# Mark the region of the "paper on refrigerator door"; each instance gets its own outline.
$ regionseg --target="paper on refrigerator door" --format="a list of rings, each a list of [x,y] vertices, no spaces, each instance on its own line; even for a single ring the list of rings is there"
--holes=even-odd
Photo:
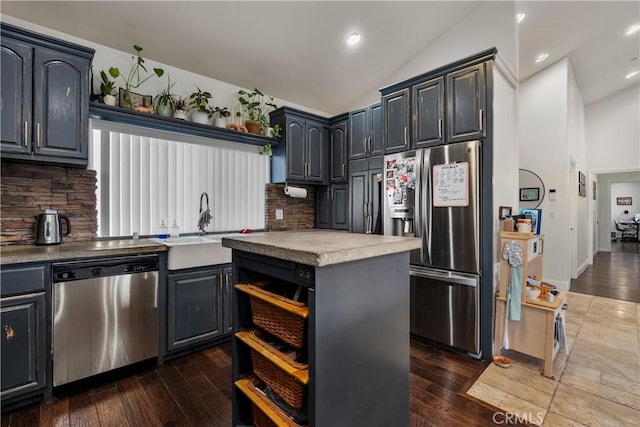
[[[469,162],[461,162],[433,166],[433,181],[432,202],[434,207],[464,207],[469,206]]]

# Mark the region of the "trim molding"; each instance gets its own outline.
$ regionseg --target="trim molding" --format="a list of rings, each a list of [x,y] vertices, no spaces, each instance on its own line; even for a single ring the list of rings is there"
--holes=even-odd
[[[506,80],[511,84],[512,88],[516,88],[519,84],[519,80],[517,75],[509,65],[502,54],[498,51],[496,54],[496,58],[494,62],[495,67]]]

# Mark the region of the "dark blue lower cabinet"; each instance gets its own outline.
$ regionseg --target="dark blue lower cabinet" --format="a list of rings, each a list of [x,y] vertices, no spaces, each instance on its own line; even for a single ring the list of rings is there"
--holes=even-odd
[[[0,302],[0,318],[2,339],[0,343],[1,351],[1,397],[3,402],[14,397],[45,388],[45,360],[46,356],[45,333],[45,293],[37,293],[12,297],[2,298]]]
[[[174,271],[170,271],[168,276],[167,311],[167,352],[176,352],[174,356],[212,344],[225,337],[230,337],[233,331],[233,293],[232,270],[230,265],[219,265]]]

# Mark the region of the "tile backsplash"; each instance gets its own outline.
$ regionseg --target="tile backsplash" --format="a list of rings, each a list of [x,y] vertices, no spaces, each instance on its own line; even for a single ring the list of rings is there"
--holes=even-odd
[[[35,237],[35,216],[47,209],[56,209],[60,213],[68,215],[72,226],[72,234],[64,239],[70,241],[88,241],[94,238],[97,230],[96,191],[96,172],[92,170],[10,162],[2,161],[0,173],[0,244],[33,244]]]
[[[292,198],[284,194],[284,184],[266,184],[265,193],[265,228],[272,231],[277,231],[303,229],[315,228],[315,191],[314,186],[309,186],[295,185],[295,187],[307,189],[307,198]],[[278,208],[283,210],[283,219],[276,219],[275,212]]]

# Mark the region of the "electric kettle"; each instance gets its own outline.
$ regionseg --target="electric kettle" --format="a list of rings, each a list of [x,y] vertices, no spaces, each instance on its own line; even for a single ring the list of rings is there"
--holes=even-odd
[[[60,244],[62,241],[62,237],[68,236],[71,232],[71,225],[68,215],[58,214],[57,210],[46,210],[45,212],[35,216],[37,222],[36,227],[35,245],[51,245]],[[63,219],[66,224],[66,234],[61,233]]]

